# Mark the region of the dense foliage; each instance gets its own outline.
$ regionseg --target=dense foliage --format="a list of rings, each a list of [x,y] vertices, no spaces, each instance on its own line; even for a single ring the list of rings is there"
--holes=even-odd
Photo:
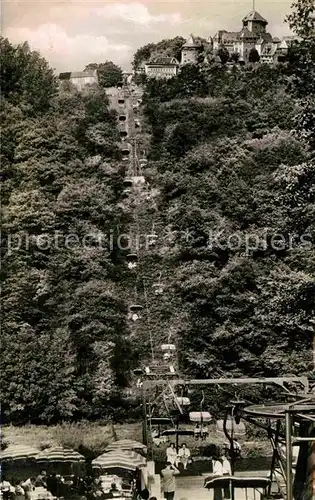
[[[35,53],[27,52],[28,64],[23,67],[18,57],[8,56],[12,53],[19,54],[26,46],[14,48],[7,40],[2,40],[5,50],[0,56],[3,79],[8,73],[16,85],[5,88],[1,105],[1,119],[3,128],[2,169],[2,200],[3,204],[2,233],[2,277],[4,281],[2,296],[2,354],[1,359],[2,389],[2,410],[5,416],[15,421],[52,421],[67,418],[85,417],[92,418],[108,414],[110,400],[115,394],[117,387],[124,384],[129,368],[128,330],[125,321],[125,305],[115,287],[119,274],[115,261],[114,247],[110,245],[109,236],[119,225],[124,227],[124,213],[116,206],[121,188],[122,171],[109,167],[109,161],[118,167],[120,154],[117,148],[118,135],[115,113],[109,110],[107,98],[103,90],[94,90],[87,93],[60,93],[52,98],[51,72],[45,62]],[[37,87],[42,101],[50,105],[44,110],[38,110]],[[25,93],[25,88],[33,88],[35,93]]]
[[[305,28],[315,2],[298,0],[288,21],[303,39],[292,47],[287,64],[274,67],[256,63],[254,55],[250,66],[226,68],[220,58],[184,67],[178,76],[167,81],[150,80],[145,87],[142,143],[146,145],[150,131],[149,167],[145,175],[151,186],[122,200],[123,180],[115,112],[110,110],[104,88],[56,93],[56,83],[48,63],[25,45],[15,47],[7,40],[1,39],[2,201],[3,205],[2,276],[3,281],[2,312],[1,400],[4,419],[16,422],[47,422],[108,417],[125,403],[129,417],[130,392],[122,391],[137,360],[144,363],[159,350],[161,343],[177,339],[181,370],[193,376],[273,376],[312,373],[312,350],[315,285],[314,233],[315,199],[314,152],[315,148],[314,87],[315,43],[313,32]],[[140,260],[136,271],[128,270],[117,244],[117,235],[140,232],[147,239],[140,247]],[[154,54],[177,55],[184,40],[179,38],[140,48],[134,59],[135,68]],[[130,327],[126,318],[128,304],[143,304],[142,319]],[[213,406],[220,400],[217,389],[209,392],[207,402]],[[156,286],[162,287],[163,294],[155,295]],[[149,234],[156,244],[147,244]]]
[[[107,61],[103,63],[91,63],[86,66],[84,70],[97,70],[98,75],[99,85],[104,88],[111,87],[115,87],[122,84],[123,80],[123,73],[122,69],[111,61]]]
[[[288,64],[273,68],[266,65],[248,66],[242,70],[236,67],[229,71],[214,61],[207,67],[200,66],[186,68],[179,76],[168,81],[149,81],[144,98],[146,118],[152,131],[151,158],[158,172],[157,183],[161,190],[159,205],[165,224],[176,235],[168,247],[168,261],[172,270],[171,287],[180,301],[180,307],[186,314],[185,324],[177,334],[182,366],[190,374],[198,377],[213,376],[274,376],[313,373],[312,350],[315,281],[314,250],[315,178],[313,158],[314,154],[314,108],[309,108],[313,96],[302,97],[304,85],[313,85],[315,79],[308,80],[314,64],[314,34],[294,45]],[[292,29],[300,18],[298,8],[303,9],[302,0],[290,18]],[[307,49],[311,64],[306,65],[304,57]]]

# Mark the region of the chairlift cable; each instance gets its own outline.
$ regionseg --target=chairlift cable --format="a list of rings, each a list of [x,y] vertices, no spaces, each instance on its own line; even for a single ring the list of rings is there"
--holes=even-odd
[[[150,320],[150,312],[148,304],[147,292],[144,278],[143,281],[143,285],[144,293],[145,303],[147,314],[147,321],[149,334],[151,350],[151,358],[153,362],[154,360],[154,349],[153,338]]]

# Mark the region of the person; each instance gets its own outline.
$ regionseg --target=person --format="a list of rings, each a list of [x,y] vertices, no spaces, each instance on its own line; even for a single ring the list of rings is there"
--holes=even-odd
[[[25,492],[25,496],[26,500],[31,500],[32,498],[32,493],[35,489],[35,478],[33,477],[31,477],[23,483],[21,485]]]
[[[213,473],[212,473],[214,477],[219,477],[223,476],[223,465],[222,460],[220,456],[220,451],[218,448],[214,453],[212,461]],[[214,489],[214,493],[213,500],[223,500],[222,489],[217,487],[215,488]]]
[[[236,456],[239,457],[241,456],[241,445],[239,444],[237,439],[234,439],[233,441],[233,445],[234,451]]]
[[[19,481],[15,487],[15,500],[24,500],[25,498],[25,492],[22,486],[22,481]]]
[[[164,498],[167,500],[172,500],[174,499],[175,491],[176,487],[175,478],[174,476],[180,474],[179,470],[170,462],[168,461],[165,468],[161,471],[162,481],[162,486],[164,494]]]
[[[45,470],[43,470],[37,477],[35,482],[35,486],[40,487],[48,488],[47,487],[47,474]]]
[[[12,486],[10,482],[6,480],[7,479],[3,476],[2,475],[2,480],[0,484],[0,492],[1,490],[3,500],[9,500]]]
[[[231,466],[230,461],[229,461],[225,450],[223,450],[221,458],[222,462],[222,468],[223,476],[231,476],[232,474]],[[228,486],[224,488],[224,499],[228,499],[227,500],[231,498],[230,490],[230,486]]]
[[[196,440],[198,440],[199,439],[201,435],[201,431],[200,428],[199,423],[197,423],[195,428],[194,429],[194,435]]]
[[[208,430],[208,426],[207,425],[203,425],[202,428],[202,439],[205,440],[207,439],[205,438],[207,438],[209,434]]]
[[[57,497],[59,492],[59,488],[56,472],[52,472],[52,473],[47,479],[47,488],[53,496]],[[84,490],[82,487],[82,491],[85,491],[85,487]]]
[[[170,446],[166,449],[167,461],[168,462],[169,462],[173,465],[177,465],[177,452],[174,443],[170,443]]]
[[[187,467],[191,454],[189,449],[187,448],[186,443],[183,443],[179,451],[178,458],[179,460],[182,464],[184,469],[187,469]]]

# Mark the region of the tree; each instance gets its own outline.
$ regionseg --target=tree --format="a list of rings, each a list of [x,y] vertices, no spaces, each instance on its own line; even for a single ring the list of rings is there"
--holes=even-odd
[[[86,66],[84,70],[97,70],[99,79],[99,85],[104,88],[111,87],[115,87],[123,84],[123,73],[122,69],[111,61],[107,61],[99,64],[95,63],[91,63]]]
[[[230,58],[233,62],[237,63],[240,57],[240,54],[237,52],[233,52],[230,57]]]
[[[252,63],[256,63],[260,61],[260,57],[258,52],[257,49],[253,48],[252,48],[249,53],[249,62]]]
[[[224,46],[220,46],[217,51],[217,55],[220,59],[222,63],[222,64],[226,64],[228,61],[230,57],[229,52]]]
[[[31,51],[27,43],[14,46],[6,38],[0,37],[0,84],[2,96],[7,99],[9,103],[21,105],[27,113],[33,113],[36,111],[45,111],[48,107],[52,96],[56,94],[57,88],[56,79],[52,70],[45,59],[41,57],[39,53]]]

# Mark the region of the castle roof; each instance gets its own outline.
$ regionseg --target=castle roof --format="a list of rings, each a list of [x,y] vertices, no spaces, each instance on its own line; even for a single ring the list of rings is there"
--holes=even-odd
[[[286,49],[288,48],[288,44],[287,44],[286,40],[282,40],[282,41],[279,46],[280,49]]]
[[[248,28],[244,27],[239,34],[239,37],[242,38],[250,38],[257,39],[258,35],[248,30]]]
[[[193,35],[191,34],[189,38],[187,40],[183,46],[183,48],[199,48],[200,45],[197,43]]]
[[[262,22],[260,23],[268,24],[268,22],[256,11],[254,10],[247,14],[243,20],[243,24],[244,23],[251,21]]]
[[[240,33],[238,32],[223,32],[222,35],[222,40],[230,41],[234,41],[239,40]]]
[[[59,75],[59,79],[62,80],[68,80],[71,78],[79,78],[94,77],[97,75],[97,71],[95,70],[85,70],[87,71],[72,72],[68,72],[60,73]]]
[[[179,63],[175,57],[158,56],[153,58],[146,64],[151,65],[179,65]]]

